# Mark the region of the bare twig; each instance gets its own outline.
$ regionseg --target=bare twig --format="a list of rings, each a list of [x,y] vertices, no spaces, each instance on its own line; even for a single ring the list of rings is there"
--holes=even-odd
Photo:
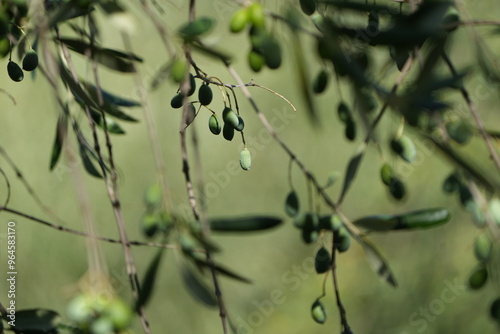
[[[462,85],[460,87],[460,91],[462,95],[468,106],[470,112],[474,119],[476,123],[480,133],[485,143],[491,159],[492,159],[497,169],[500,171],[500,159],[497,153],[490,137],[486,130],[483,122],[475,104],[470,95],[467,89]],[[453,64],[447,54],[444,51],[442,57],[445,61],[453,76],[457,76],[456,70]]]
[[[341,300],[337,277],[336,272],[336,254],[337,250],[336,249],[336,245],[334,239],[334,235],[332,232],[332,257],[331,268],[333,284],[335,292],[337,306],[338,308],[342,326],[343,328],[343,333],[350,329],[347,318],[346,311]]]

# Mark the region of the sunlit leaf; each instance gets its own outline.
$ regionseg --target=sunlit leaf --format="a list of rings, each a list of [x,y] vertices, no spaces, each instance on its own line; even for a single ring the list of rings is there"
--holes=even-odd
[[[280,218],[269,216],[246,216],[242,217],[227,218],[211,219],[209,220],[210,226],[213,231],[222,232],[247,232],[265,230],[278,226],[282,223],[282,219]]]
[[[158,271],[161,261],[162,256],[163,254],[164,248],[159,248],[155,256],[149,265],[141,285],[141,289],[136,305],[136,309],[140,309],[141,307],[146,305],[150,298],[157,278]]]

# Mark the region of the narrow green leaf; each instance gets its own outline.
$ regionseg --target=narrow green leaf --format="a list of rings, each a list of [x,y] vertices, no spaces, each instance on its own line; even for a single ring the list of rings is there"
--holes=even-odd
[[[388,283],[393,287],[397,287],[397,283],[393,274],[387,262],[382,254],[378,248],[370,241],[366,237],[362,237],[357,240],[362,242],[361,243],[364,249],[370,264],[377,274]]]
[[[369,231],[381,231],[404,230],[427,228],[438,226],[447,222],[450,218],[450,214],[448,210],[441,208],[431,208],[422,210],[414,211],[399,215],[380,215],[364,217],[356,220],[352,223]]]
[[[245,217],[225,218],[213,219],[209,220],[210,226],[213,231],[222,232],[247,232],[264,230],[272,228],[282,223],[282,219],[280,218],[268,216],[243,216]]]
[[[142,62],[143,59],[132,53],[127,53],[111,49],[103,48],[96,45],[92,45],[80,40],[68,38],[59,38],[58,41],[68,46],[71,50],[86,56],[92,52],[95,60],[104,66],[120,72],[127,73],[135,72],[135,67],[132,61]]]
[[[90,146],[87,141],[83,138],[81,133],[77,133],[77,138],[79,145],[79,151],[85,170],[91,175],[98,178],[102,178],[102,176],[95,166],[94,165],[90,157],[92,156],[93,158],[93,153],[89,147],[91,147]]]
[[[188,40],[192,40],[200,35],[204,34],[212,29],[215,23],[213,19],[206,17],[199,17],[193,21],[185,24],[178,29],[178,33],[183,39]]]
[[[225,276],[236,280],[242,282],[249,284],[253,282],[249,279],[221,265],[214,263],[213,264],[213,268],[219,273]],[[191,252],[193,253],[186,254],[191,257],[192,261],[193,259],[197,265],[208,269],[212,268],[212,265],[208,263],[207,259],[201,258],[201,253],[195,253]]]
[[[227,64],[231,61],[231,56],[230,56],[226,53],[223,51],[216,49],[217,48],[207,46],[199,42],[194,42],[190,45],[194,48],[193,49],[213,58],[218,59]]]
[[[61,154],[64,140],[66,138],[68,122],[67,121],[67,115],[66,111],[61,113],[58,119],[56,130],[56,133],[52,149],[51,155],[50,166],[50,170],[53,170],[57,163]]]
[[[217,304],[217,300],[212,290],[208,288],[206,284],[192,271],[187,267],[183,266],[181,270],[183,281],[186,287],[191,294],[201,302],[206,305],[214,308]]]
[[[105,117],[103,122],[103,119],[100,113],[95,111],[96,110],[91,109],[90,112],[92,118],[97,125],[104,130],[106,128],[108,132],[112,134],[125,134],[125,132],[117,122],[112,119],[108,117]]]
[[[342,202],[345,195],[349,189],[352,183],[355,178],[365,151],[366,149],[366,144],[364,141],[359,147],[354,155],[351,159],[346,169],[346,175],[344,181],[343,188],[340,196],[338,202]]]
[[[54,333],[58,332],[57,328],[61,320],[59,314],[54,311],[50,310],[42,309],[27,309],[16,311],[15,318],[15,327],[12,327],[16,333],[33,333]]]
[[[109,92],[101,88],[102,98],[103,96],[104,101],[117,106],[126,107],[136,107],[142,105],[137,101],[133,100],[122,97]],[[91,96],[97,101],[97,95],[98,97],[97,89],[94,85],[87,82],[82,81],[85,87]]]
[[[164,249],[165,248],[159,248],[155,256],[149,265],[141,285],[141,289],[136,305],[135,309],[140,309],[141,307],[146,305],[150,298],[155,284]]]

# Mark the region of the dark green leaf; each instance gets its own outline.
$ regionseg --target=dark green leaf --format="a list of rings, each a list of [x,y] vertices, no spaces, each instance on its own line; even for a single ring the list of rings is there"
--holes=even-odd
[[[163,254],[164,248],[159,248],[155,256],[149,265],[141,285],[141,290],[135,308],[139,309],[147,304],[151,296],[157,276],[159,267],[161,262],[161,259]]]
[[[430,208],[432,209],[427,209],[409,212],[404,214],[396,215],[381,215],[364,217],[356,220],[352,223],[369,231],[380,231],[403,230],[407,230],[434,227],[446,223],[450,218],[450,214],[448,210],[440,208]]]
[[[346,175],[344,181],[343,188],[340,196],[338,202],[342,202],[342,201],[350,186],[352,182],[355,178],[365,151],[366,149],[366,143],[363,142],[357,150],[354,155],[349,162],[346,171]]]
[[[68,1],[66,3],[51,7],[47,8],[50,10],[48,20],[48,27],[53,28],[59,23],[78,17],[89,14],[93,9],[84,9],[80,7],[77,1]]]
[[[199,42],[194,42],[190,45],[192,45],[193,49],[194,50],[198,51],[204,54],[215,58],[218,59],[227,64],[231,61],[231,57],[224,52],[219,50],[212,47],[209,47]]]
[[[268,216],[246,216],[244,217],[210,219],[209,222],[212,230],[219,232],[244,232],[257,231],[269,229],[274,227],[282,223],[282,219],[280,218]]]
[[[208,306],[213,307],[217,305],[217,300],[212,290],[208,288],[206,284],[192,271],[188,267],[183,266],[181,270],[182,274],[183,281],[189,292],[201,302]]]
[[[121,97],[107,91],[101,88],[102,98],[103,96],[104,101],[110,104],[123,107],[136,107],[141,105],[139,102]],[[89,94],[93,97],[96,102],[98,94],[95,86],[87,82],[83,82],[83,83]]]
[[[94,165],[91,159],[91,157],[95,158],[97,161],[97,157],[95,157],[94,153],[90,148],[90,146],[88,142],[83,138],[81,133],[77,133],[77,138],[79,145],[79,151],[85,170],[91,175],[98,178],[102,178],[102,175]]]
[[[387,282],[394,287],[396,287],[397,283],[393,274],[389,267],[387,262],[378,248],[370,241],[364,237],[358,237],[357,240],[361,243],[369,261],[372,267],[379,276]]]
[[[297,193],[293,190],[287,195],[287,196],[285,204],[285,210],[287,214],[291,217],[293,217],[297,215],[300,209],[299,200]]]
[[[206,17],[199,17],[193,21],[185,24],[178,29],[178,32],[181,37],[186,40],[192,40],[200,35],[204,34],[212,29],[215,23],[213,19]]]
[[[51,154],[50,166],[50,170],[53,170],[57,163],[59,159],[62,149],[64,140],[66,136],[68,123],[67,118],[67,110],[66,112],[61,113],[58,119],[56,130],[56,135],[54,141]]]
[[[95,111],[91,109],[90,112],[92,118],[97,125],[104,130],[105,128],[109,133],[114,134],[125,134],[125,131],[121,128],[119,124],[112,119],[107,117],[104,118],[104,122],[100,113]],[[103,123],[105,122],[106,124]]]
[[[16,311],[15,318],[15,327],[12,327],[16,333],[31,334],[53,333],[57,332],[58,325],[60,322],[60,316],[55,311],[43,309],[26,309]]]
[[[214,270],[223,275],[241,282],[247,283],[249,284],[253,282],[249,279],[243,276],[238,274],[231,270],[225,267],[215,263],[214,262],[212,266],[207,260],[201,258],[199,253],[190,253],[189,255],[195,262],[198,266],[204,267],[210,269],[213,265]]]
[[[126,73],[135,72],[135,67],[132,61],[142,62],[142,59],[134,54],[130,53],[126,53],[119,51],[100,47],[96,45],[91,45],[80,40],[67,38],[60,38],[58,41],[68,46],[68,48],[83,55],[89,55],[92,53],[95,60],[99,63],[113,70]]]

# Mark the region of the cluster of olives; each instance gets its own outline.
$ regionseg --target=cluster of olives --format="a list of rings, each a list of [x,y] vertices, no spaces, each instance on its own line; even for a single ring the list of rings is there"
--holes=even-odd
[[[124,331],[129,327],[133,314],[131,308],[119,298],[110,298],[104,295],[87,293],[75,296],[70,302],[67,309],[69,319],[76,323],[83,333],[94,333],[98,334],[117,333]]]
[[[234,33],[238,33],[244,30],[248,25],[250,26],[249,35],[250,42],[252,47],[248,54],[248,62],[250,67],[253,71],[258,72],[262,69],[264,65],[271,69],[276,69],[280,67],[282,61],[280,44],[265,28],[266,23],[264,10],[260,3],[252,3],[247,7],[242,8],[235,12],[230,22],[230,30]]]
[[[162,207],[163,198],[162,194],[162,190],[159,184],[153,184],[146,190],[144,197],[144,202],[146,209],[145,213],[142,218],[140,224],[140,228],[144,236],[148,238],[152,238],[159,233],[167,235],[173,226],[173,219],[169,213],[165,211]]]
[[[245,123],[242,117],[238,114],[234,112],[232,108],[225,106],[222,112],[222,125],[219,118],[215,112],[209,109],[212,113],[208,121],[209,131],[215,135],[218,135],[222,132],[224,138],[229,141],[233,139],[236,131],[242,132],[246,124]],[[208,83],[204,82],[200,87],[198,91],[198,103],[202,106],[206,107],[213,101],[213,93]],[[251,155],[249,150],[245,147],[240,153],[240,164],[243,170],[249,170],[251,166]],[[183,107],[184,97],[179,91],[171,100],[171,107],[175,109],[179,109]],[[196,116],[196,110],[194,106],[194,102],[188,102],[187,109],[188,114],[186,121],[186,125],[191,124]],[[196,81],[194,75],[189,74],[190,85],[190,89],[187,94],[188,97],[193,95],[196,91]]]
[[[345,124],[345,136],[348,140],[352,141],[355,139],[356,135],[356,124],[354,120],[350,109],[346,103],[342,101],[341,101],[338,106],[337,110],[340,121]]]
[[[36,69],[38,65],[38,56],[35,50],[32,49],[27,52],[23,58],[22,63],[22,69],[15,61],[9,60],[7,67],[7,71],[9,76],[13,81],[18,82],[22,81],[24,78],[24,74],[23,70],[26,71],[32,71]]]

